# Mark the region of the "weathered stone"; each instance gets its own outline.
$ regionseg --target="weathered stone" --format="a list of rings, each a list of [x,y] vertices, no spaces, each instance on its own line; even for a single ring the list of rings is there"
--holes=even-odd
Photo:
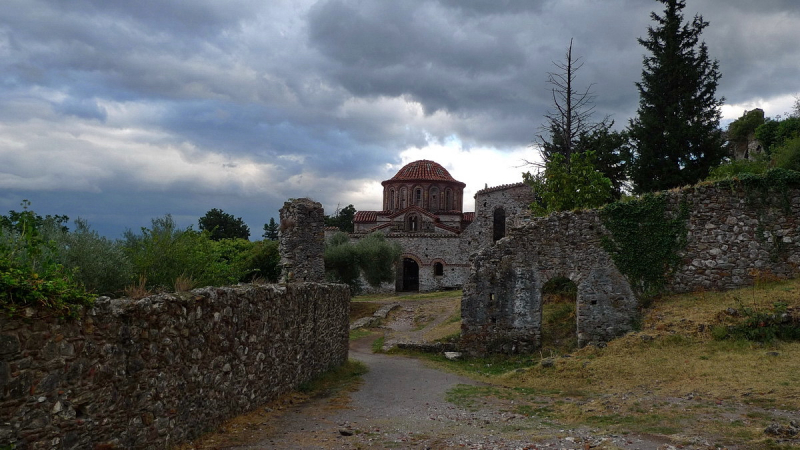
[[[0,336],[7,336],[4,355],[0,360],[0,387],[4,411],[10,412],[0,424],[0,442],[23,448],[164,448],[191,438],[222,421],[282,395],[318,373],[347,361],[350,292],[346,286],[311,283],[294,283],[284,287],[276,285],[196,289],[190,299],[168,293],[135,301],[129,299],[101,300],[74,321],[36,314],[29,318],[3,320]],[[195,314],[194,326],[188,336],[180,332],[189,314]],[[86,333],[84,322],[89,317],[96,325],[95,333]],[[42,346],[30,350],[28,343],[37,338]],[[214,323],[215,313],[222,319]]]
[[[279,247],[281,256],[282,280],[290,282],[323,282],[325,278],[324,262],[323,258],[325,237],[324,222],[324,211],[321,204],[308,199],[304,198],[287,201],[280,211],[280,236]]]

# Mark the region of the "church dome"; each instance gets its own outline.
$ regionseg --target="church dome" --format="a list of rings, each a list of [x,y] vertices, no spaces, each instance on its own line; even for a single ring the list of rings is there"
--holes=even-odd
[[[394,177],[386,181],[442,181],[457,182],[444,167],[434,161],[426,160],[419,160],[409,163],[401,168]]]

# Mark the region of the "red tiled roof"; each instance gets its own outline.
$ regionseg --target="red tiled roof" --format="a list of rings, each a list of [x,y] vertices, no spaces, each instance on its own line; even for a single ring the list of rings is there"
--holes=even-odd
[[[457,182],[444,167],[434,161],[426,160],[419,160],[410,163],[401,168],[394,177],[391,178],[390,181],[410,181],[414,180],[435,181],[448,181]]]
[[[467,213],[463,213],[462,222],[467,222],[471,223],[475,218],[475,212],[465,212]]]
[[[377,221],[377,217],[378,211],[359,211],[355,213],[353,221],[355,223],[369,223]]]

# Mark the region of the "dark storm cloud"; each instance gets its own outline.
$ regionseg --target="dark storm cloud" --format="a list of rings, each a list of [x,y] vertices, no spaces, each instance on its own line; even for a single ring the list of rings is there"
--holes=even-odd
[[[245,218],[254,231],[276,214],[284,198],[310,195],[330,207],[368,198],[363,183],[392,175],[388,165],[400,163],[402,151],[456,141],[466,149],[487,148],[506,153],[526,148],[534,139],[552,102],[547,77],[574,37],[574,51],[583,63],[576,80],[581,89],[593,85],[597,120],[609,114],[622,127],[635,112],[638,99],[634,82],[639,80],[644,50],[635,40],[646,35],[650,12],[662,10],[660,2],[637,0],[412,0],[402,1],[312,0],[140,0],[6,0],[0,10],[0,210],[15,208],[24,197],[52,210],[40,212],[82,215],[115,236],[125,222],[134,228],[170,211],[187,225],[214,206]],[[698,12],[712,24],[702,33],[712,57],[719,59],[723,77],[717,94],[749,108],[800,92],[800,34],[797,30],[800,8],[796,0],[688,0],[686,19]]]

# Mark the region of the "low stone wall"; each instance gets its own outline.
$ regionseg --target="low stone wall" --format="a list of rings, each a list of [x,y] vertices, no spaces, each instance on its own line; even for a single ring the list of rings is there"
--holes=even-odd
[[[64,320],[36,313],[26,318],[0,319],[0,446],[10,444],[19,449],[83,448],[161,448],[190,439],[219,425],[222,421],[266,403],[325,370],[346,362],[348,347],[349,289],[343,285],[307,283],[299,284],[200,289],[184,294],[159,295],[139,300],[100,298],[94,307],[74,320]]]

